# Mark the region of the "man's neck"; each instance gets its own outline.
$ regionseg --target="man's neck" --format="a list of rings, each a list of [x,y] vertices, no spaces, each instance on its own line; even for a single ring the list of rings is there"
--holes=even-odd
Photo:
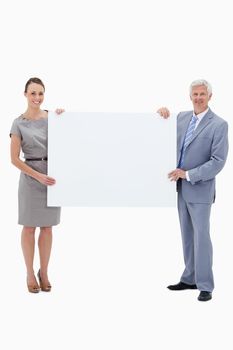
[[[200,110],[195,110],[194,108],[194,114],[197,116],[200,114],[208,111],[209,107],[208,106],[204,109]]]

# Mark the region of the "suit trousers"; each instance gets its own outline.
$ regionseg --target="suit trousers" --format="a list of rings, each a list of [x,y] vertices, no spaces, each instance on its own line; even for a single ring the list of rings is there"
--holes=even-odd
[[[209,223],[211,207],[211,204],[201,203],[190,203],[185,201],[182,195],[182,191],[181,188],[178,192],[178,208],[182,240],[185,269],[181,277],[181,281],[188,284],[196,284],[198,289],[201,291],[205,291],[212,292],[214,288],[214,282],[212,268],[213,252],[209,229]]]

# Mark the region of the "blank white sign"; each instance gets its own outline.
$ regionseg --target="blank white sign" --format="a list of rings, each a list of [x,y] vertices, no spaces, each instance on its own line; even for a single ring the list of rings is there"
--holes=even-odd
[[[175,206],[176,198],[175,183],[168,180],[167,174],[176,167],[176,119],[173,115],[166,121],[158,115],[150,113],[71,113],[66,112],[60,115],[50,112],[48,123],[48,174],[56,179],[56,185],[48,187],[48,206],[92,206],[97,207],[134,206]]]

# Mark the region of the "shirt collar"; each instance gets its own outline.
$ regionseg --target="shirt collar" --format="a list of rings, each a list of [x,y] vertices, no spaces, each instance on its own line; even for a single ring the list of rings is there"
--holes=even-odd
[[[206,114],[209,110],[209,106],[206,110],[196,115],[193,110],[193,116],[196,116],[198,119],[199,122]]]

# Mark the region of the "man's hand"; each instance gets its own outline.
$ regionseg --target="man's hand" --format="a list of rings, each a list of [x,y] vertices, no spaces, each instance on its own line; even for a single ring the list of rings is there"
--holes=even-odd
[[[161,114],[159,115],[161,116],[165,119],[166,119],[170,116],[170,112],[166,107],[162,107],[158,109],[157,112],[157,113]]]
[[[182,179],[186,179],[186,172],[183,170],[178,168],[172,171],[168,174],[168,178],[172,181],[176,181],[180,178]]]

